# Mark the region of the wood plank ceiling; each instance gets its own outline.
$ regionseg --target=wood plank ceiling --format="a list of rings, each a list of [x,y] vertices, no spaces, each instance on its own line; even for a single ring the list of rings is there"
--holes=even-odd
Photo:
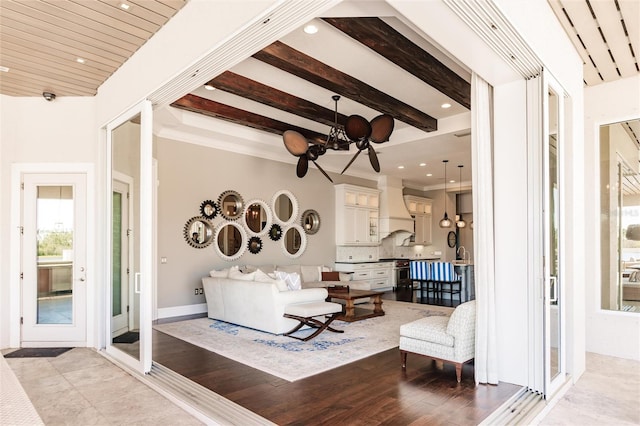
[[[188,0],[0,0],[0,94],[15,96],[42,96],[42,92],[50,92],[60,96],[94,96],[99,86],[108,78],[179,10]]]

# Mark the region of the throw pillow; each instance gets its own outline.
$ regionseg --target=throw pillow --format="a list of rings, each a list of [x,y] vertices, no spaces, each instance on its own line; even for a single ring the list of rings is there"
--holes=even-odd
[[[257,282],[272,283],[276,284],[279,291],[288,291],[289,289],[287,285],[284,281],[271,276],[271,274],[268,274],[259,269],[255,270],[255,276],[254,280]]]
[[[322,272],[322,281],[340,281],[340,273],[336,271],[332,271],[334,272]]]
[[[238,270],[238,271],[231,270],[229,273],[229,278],[246,281],[254,281],[254,278],[256,273],[254,272],[244,274]]]
[[[282,271],[276,271],[276,275],[278,279],[285,282],[289,290],[301,290],[301,279],[299,274],[295,272],[291,273],[287,273]]]
[[[339,272],[339,280],[342,281],[351,281],[352,279],[352,273]]]
[[[229,269],[223,269],[221,270],[211,270],[209,274],[210,274],[211,277],[218,278],[227,278],[229,274]]]

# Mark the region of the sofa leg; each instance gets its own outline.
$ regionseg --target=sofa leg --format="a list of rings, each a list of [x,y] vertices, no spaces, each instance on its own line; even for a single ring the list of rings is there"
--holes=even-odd
[[[455,365],[457,381],[459,384],[461,381],[462,363],[456,363]]]
[[[401,360],[402,369],[406,369],[407,352],[403,350],[400,350],[400,354]]]

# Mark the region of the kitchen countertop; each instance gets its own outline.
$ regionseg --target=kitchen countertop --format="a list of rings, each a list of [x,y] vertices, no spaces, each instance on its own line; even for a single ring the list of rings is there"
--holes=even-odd
[[[334,263],[349,264],[354,264],[373,263],[380,263],[389,262],[393,260],[385,259],[379,259],[381,260],[377,260],[357,261],[337,261]]]

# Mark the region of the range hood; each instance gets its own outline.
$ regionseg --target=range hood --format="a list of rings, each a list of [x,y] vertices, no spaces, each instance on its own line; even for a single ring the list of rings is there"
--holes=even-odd
[[[402,182],[401,178],[386,176],[381,176],[378,180],[378,189],[381,191],[380,196],[379,224],[380,238],[393,237],[396,245],[404,245],[408,239],[414,234],[414,221],[405,206],[402,189]]]

